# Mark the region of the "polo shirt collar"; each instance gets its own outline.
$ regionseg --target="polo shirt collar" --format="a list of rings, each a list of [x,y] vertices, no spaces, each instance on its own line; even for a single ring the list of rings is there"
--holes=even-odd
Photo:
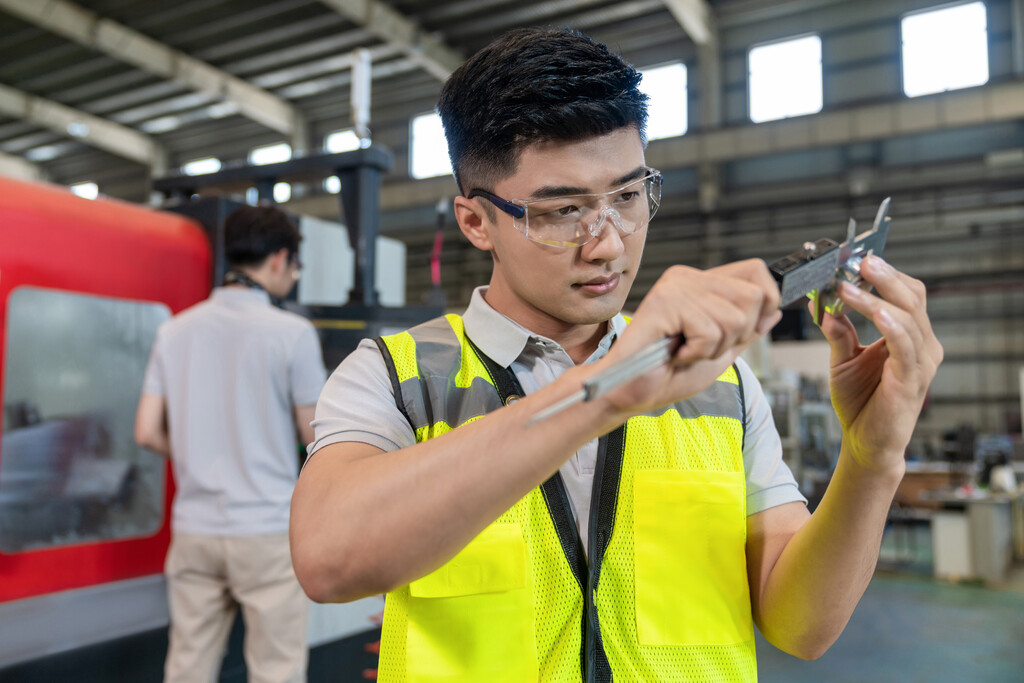
[[[488,286],[481,286],[474,290],[469,304],[463,316],[465,331],[481,351],[503,367],[508,367],[519,358],[529,343],[555,342],[532,332],[494,309],[484,299]],[[607,351],[611,344],[625,329],[626,321],[620,313],[609,320],[609,329],[591,359],[595,359],[603,355]]]
[[[265,303],[269,305],[271,302],[269,295],[265,290],[248,287],[234,287],[220,286],[213,289],[211,299],[219,303],[231,304],[246,303]]]

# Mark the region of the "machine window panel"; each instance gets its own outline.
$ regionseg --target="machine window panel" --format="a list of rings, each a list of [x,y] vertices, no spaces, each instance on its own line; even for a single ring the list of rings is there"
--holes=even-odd
[[[147,536],[159,531],[164,516],[166,460],[136,445],[133,433],[135,412],[151,347],[159,324],[171,316],[164,304],[132,301],[31,287],[16,288],[8,298],[3,383],[3,430],[0,442],[0,551],[14,553],[56,546]]]

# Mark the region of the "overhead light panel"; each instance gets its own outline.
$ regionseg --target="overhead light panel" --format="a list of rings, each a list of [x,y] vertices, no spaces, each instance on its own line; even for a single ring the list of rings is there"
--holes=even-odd
[[[276,163],[286,161],[291,158],[291,146],[287,143],[279,143],[275,144],[256,148],[252,150],[249,155],[249,162],[254,165],[262,165]]]
[[[98,196],[98,185],[93,182],[86,182],[72,185],[70,187],[71,192],[80,197],[88,199],[96,199]]]
[[[201,175],[214,173],[220,170],[222,165],[220,160],[212,157],[194,160],[187,163],[182,166],[182,172],[188,175]]]

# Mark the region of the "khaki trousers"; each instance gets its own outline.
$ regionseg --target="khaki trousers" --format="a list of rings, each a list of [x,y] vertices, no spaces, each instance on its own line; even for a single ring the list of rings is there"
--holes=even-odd
[[[250,683],[305,683],[308,654],[306,638],[310,603],[296,580],[292,567],[287,534],[240,537],[209,536],[173,533],[165,567],[171,623],[168,654],[165,666],[165,683],[213,683],[218,677],[237,608],[241,606],[245,630],[243,652]]]

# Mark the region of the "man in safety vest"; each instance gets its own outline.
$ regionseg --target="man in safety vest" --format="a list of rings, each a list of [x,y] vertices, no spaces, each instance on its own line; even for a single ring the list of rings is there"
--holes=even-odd
[[[844,304],[871,319],[884,338],[863,348],[849,320],[827,316],[821,327],[832,348],[831,396],[844,431],[840,458],[827,493],[812,516],[781,458],[781,447],[764,394],[738,354],[779,320],[777,288],[763,261],[751,260],[703,270],[674,265],[657,280],[629,322],[619,313],[638,272],[649,223],[660,202],[661,174],[644,162],[646,98],[637,88],[641,75],[605,47],[572,30],[521,29],[505,35],[463,64],[443,87],[439,107],[461,196],[453,201],[458,224],[469,242],[493,256],[491,283],[476,290],[466,310],[360,346],[332,375],[318,402],[311,456],[292,497],[291,538],[296,574],[315,601],[346,601],[387,592],[379,678],[392,681],[755,680],[754,624],[776,646],[801,658],[817,658],[838,638],[873,573],[887,512],[904,470],[903,454],[942,352],[925,313],[925,287],[876,258],[865,259],[862,274],[878,294],[843,287]],[[669,362],[601,396],[541,421],[534,416],[580,389],[585,379],[665,337],[685,337]]]

